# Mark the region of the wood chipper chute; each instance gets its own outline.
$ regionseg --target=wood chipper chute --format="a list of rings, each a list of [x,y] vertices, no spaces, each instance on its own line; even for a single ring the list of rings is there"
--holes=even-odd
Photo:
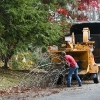
[[[95,41],[89,41],[90,37],[90,32],[89,28],[83,28],[83,42],[81,43],[75,43],[75,40],[74,33],[71,34],[73,35],[65,37],[65,39],[66,43],[62,44],[60,48],[57,47],[59,46],[50,46],[48,47],[48,51],[51,56],[52,63],[59,67],[63,66],[62,63],[62,58],[61,54],[63,51],[67,53],[66,54],[72,55],[77,62],[79,66],[79,75],[88,79],[92,79],[94,82],[95,83],[99,83],[99,75],[98,77],[99,69],[98,64],[95,63],[94,57],[92,52],[93,50]],[[65,71],[65,74],[67,74],[67,71]]]

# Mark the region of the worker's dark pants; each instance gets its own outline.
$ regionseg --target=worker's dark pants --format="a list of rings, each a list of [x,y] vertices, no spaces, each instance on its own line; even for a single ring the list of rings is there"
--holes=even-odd
[[[78,70],[79,66],[77,65],[75,66],[72,68],[71,67],[68,74],[67,85],[70,86],[71,85],[72,75],[74,73],[79,85],[79,86],[83,84],[82,83],[79,76],[78,75]]]

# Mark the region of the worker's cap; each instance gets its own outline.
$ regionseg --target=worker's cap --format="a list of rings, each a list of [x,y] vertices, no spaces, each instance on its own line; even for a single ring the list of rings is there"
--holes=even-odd
[[[65,56],[66,54],[67,53],[63,51],[61,54],[63,55],[61,56]]]

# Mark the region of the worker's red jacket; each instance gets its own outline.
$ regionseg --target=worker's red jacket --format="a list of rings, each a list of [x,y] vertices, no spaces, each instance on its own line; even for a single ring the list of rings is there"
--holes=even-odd
[[[77,65],[76,61],[75,60],[72,56],[68,55],[65,56],[66,64],[67,62],[70,63],[70,67],[72,68]]]

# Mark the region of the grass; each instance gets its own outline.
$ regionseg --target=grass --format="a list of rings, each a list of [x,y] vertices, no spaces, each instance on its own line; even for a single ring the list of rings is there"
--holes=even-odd
[[[0,68],[0,90],[12,87],[18,85],[22,80],[22,79],[25,75],[26,74],[28,73],[25,71],[19,71],[15,70],[5,69]]]

